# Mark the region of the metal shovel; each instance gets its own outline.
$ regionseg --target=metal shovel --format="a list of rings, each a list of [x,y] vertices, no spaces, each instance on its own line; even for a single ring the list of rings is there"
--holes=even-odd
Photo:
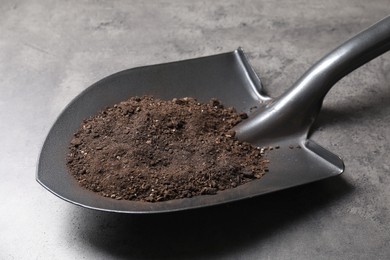
[[[331,52],[314,65],[288,90],[278,98],[272,99],[266,95],[259,79],[249,64],[241,48],[232,52],[194,59],[126,70],[107,77],[92,85],[75,98],[63,111],[51,129],[44,143],[40,156],[37,171],[37,181],[47,189],[62,199],[87,208],[113,212],[136,213],[154,213],[178,211],[220,204],[248,198],[320,180],[341,174],[344,169],[343,161],[338,157],[306,137],[320,109],[325,95],[336,82],[355,69],[390,49],[390,17],[387,17],[346,42]],[[107,106],[117,103],[131,96],[140,96],[145,94],[164,99],[189,96],[194,97],[201,101],[207,101],[212,98],[218,98],[225,105],[234,107],[249,114],[249,118],[235,127],[236,135],[240,140],[247,141],[257,146],[272,146],[281,148],[267,152],[267,156],[270,161],[268,173],[260,179],[235,188],[223,191],[215,195],[206,195],[183,199],[152,203],[110,199],[99,195],[80,186],[67,170],[66,157],[71,138],[84,119],[96,113]]]

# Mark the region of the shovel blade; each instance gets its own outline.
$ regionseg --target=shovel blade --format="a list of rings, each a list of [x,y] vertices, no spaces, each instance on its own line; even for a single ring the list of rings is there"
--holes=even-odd
[[[215,205],[244,199],[316,181],[341,174],[345,168],[341,159],[312,141],[292,136],[286,136],[282,142],[278,141],[279,149],[274,149],[267,152],[267,156],[270,161],[268,173],[260,179],[232,189],[223,191],[215,195],[206,195],[191,198],[152,203],[117,200],[103,197],[81,187],[68,171],[66,164],[66,160],[69,144],[74,132],[79,128],[83,120],[95,114],[106,107],[124,100],[132,96],[152,95],[158,98],[167,99],[182,97],[193,97],[204,103],[213,97],[222,101],[225,106],[233,106],[238,111],[246,112],[249,116],[266,101],[271,100],[264,92],[259,79],[249,64],[240,48],[232,52],[194,59],[163,64],[141,67],[120,72],[107,77],[92,85],[76,97],[62,112],[52,127],[42,147],[37,170],[37,181],[52,193],[65,200],[74,204],[93,209],[112,212],[133,213],[154,213],[178,211]]]

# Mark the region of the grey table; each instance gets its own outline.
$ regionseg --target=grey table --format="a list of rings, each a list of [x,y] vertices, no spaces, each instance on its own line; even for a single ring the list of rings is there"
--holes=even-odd
[[[70,100],[94,82],[110,74],[128,68],[226,52],[242,46],[262,79],[267,90],[273,96],[277,96],[289,86],[314,62],[327,52],[354,34],[390,13],[390,0],[272,1],[226,1],[218,3],[211,1],[20,1],[2,0],[0,6],[0,177],[0,259],[148,259],[152,258],[203,259],[390,259],[390,253],[390,57],[388,53],[364,66],[339,82],[328,95],[312,136],[315,141],[344,158],[346,170],[342,176],[313,184],[233,204],[206,209],[173,214],[138,216],[102,213],[81,208],[62,201],[39,186],[35,180],[36,163],[42,143],[55,119]]]

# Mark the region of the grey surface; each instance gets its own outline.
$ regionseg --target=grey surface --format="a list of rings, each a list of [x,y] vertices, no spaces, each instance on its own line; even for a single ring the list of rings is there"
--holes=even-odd
[[[0,5],[0,131],[1,135],[0,164],[0,195],[2,199],[0,206],[0,259],[148,259],[152,258],[207,259],[388,259],[390,255],[390,154],[390,57],[388,53],[366,65],[338,83],[327,96],[313,135],[314,140],[344,158],[346,171],[341,177],[227,206],[169,215],[135,216],[101,213],[80,208],[62,201],[39,186],[35,180],[35,168],[40,148],[47,133],[59,113],[74,96],[94,82],[110,74],[127,68],[226,52],[242,46],[270,94],[276,97],[296,80],[312,63],[352,35],[390,13],[389,0],[367,1],[360,0],[332,1],[228,1],[221,2],[163,1],[158,2],[130,1],[3,1]]]

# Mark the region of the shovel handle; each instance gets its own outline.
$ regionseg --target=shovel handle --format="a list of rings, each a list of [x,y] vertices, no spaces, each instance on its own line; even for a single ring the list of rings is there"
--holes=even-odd
[[[320,111],[324,97],[336,82],[357,68],[377,57],[390,49],[390,15],[382,20],[361,32],[335,49],[322,58],[304,73],[286,92],[263,108],[249,120],[245,121],[235,129],[238,138],[246,141],[257,142],[261,139],[261,144],[267,144],[278,139],[283,139],[284,136],[301,135],[302,139],[306,139],[309,129]]]
[[[285,98],[292,99],[298,98],[302,101],[310,102],[310,100],[315,99],[320,103],[335,83],[348,74],[366,63],[379,56],[390,49],[390,15],[382,20],[361,32],[332,51],[311,67],[285,94],[280,97],[281,99]]]

